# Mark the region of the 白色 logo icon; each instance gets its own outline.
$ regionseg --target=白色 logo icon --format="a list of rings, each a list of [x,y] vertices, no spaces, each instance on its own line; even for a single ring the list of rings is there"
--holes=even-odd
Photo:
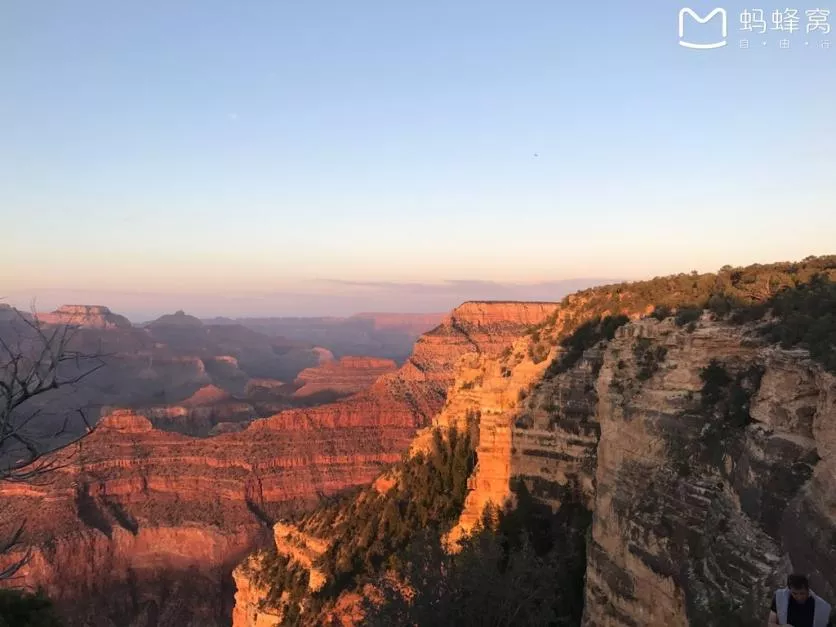
[[[705,16],[699,16],[692,8],[685,7],[679,11],[678,22],[679,44],[684,47],[694,49],[703,50],[720,48],[727,44],[728,30],[728,18],[727,11],[722,8],[716,8],[711,11]],[[703,25],[707,24],[719,16],[721,29],[721,40],[709,43],[696,43],[685,40],[685,20],[686,16],[690,16],[698,24]]]

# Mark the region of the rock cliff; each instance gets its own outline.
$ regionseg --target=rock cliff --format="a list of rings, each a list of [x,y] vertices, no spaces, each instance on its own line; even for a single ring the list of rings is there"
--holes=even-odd
[[[552,557],[557,582],[579,557],[586,570],[555,587],[577,590],[577,598],[556,600],[569,623],[593,627],[630,627],[734,625],[747,627],[764,624],[771,592],[791,569],[809,573],[815,591],[836,600],[836,371],[834,323],[836,256],[791,264],[723,269],[718,275],[682,275],[579,292],[542,315],[531,332],[500,349],[488,339],[478,342],[480,324],[499,326],[479,304],[460,307],[440,328],[424,336],[407,366],[430,377],[433,367],[422,367],[421,352],[449,333],[446,349],[473,340],[474,350],[460,352],[445,400],[431,421],[443,429],[459,429],[475,419],[478,430],[477,461],[459,520],[447,536],[448,544],[474,530],[487,505],[514,506],[520,487],[557,516],[568,509],[587,513],[559,530],[570,552]],[[246,610],[236,616],[235,627],[250,627],[258,621],[262,597],[253,593],[246,576],[235,579],[247,593]],[[282,542],[276,543],[291,562],[308,569],[319,567],[316,559],[300,558]],[[429,450],[431,434],[421,431],[411,444],[413,454]],[[376,481],[385,490],[398,480],[385,474]],[[465,311],[469,320],[462,333],[454,334]],[[346,613],[347,624],[357,623],[356,613]]]
[[[836,548],[830,540],[836,532],[836,519],[833,515],[836,419],[836,379],[803,354],[747,341],[747,329],[703,321],[691,334],[668,322],[645,321],[621,331],[606,352],[598,381],[600,437],[586,595],[585,625],[699,625],[739,615],[749,624],[762,624],[771,589],[779,587],[789,566],[811,574],[816,591],[832,599],[836,589]],[[655,345],[665,348],[665,359],[642,385],[630,385],[640,367],[633,355]],[[709,392],[704,372],[715,372],[720,390]]]

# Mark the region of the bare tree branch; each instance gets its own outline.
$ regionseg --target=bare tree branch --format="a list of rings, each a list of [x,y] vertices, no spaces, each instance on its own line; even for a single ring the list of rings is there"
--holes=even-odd
[[[105,354],[100,350],[89,354],[72,346],[80,328],[74,324],[44,325],[33,310],[31,319],[19,312],[9,328],[14,338],[4,336],[0,327],[0,483],[33,482],[72,464],[74,444],[94,430],[82,408],[77,410],[83,424],[83,430],[71,428],[71,413],[64,414],[60,425],[54,433],[50,423],[56,419],[33,404],[37,400],[48,400],[47,394],[62,388],[71,389],[106,365]],[[25,521],[14,528],[8,538],[0,538],[0,557],[17,554],[23,546]],[[13,578],[31,558],[31,550],[26,550],[21,557],[0,568],[0,580]]]

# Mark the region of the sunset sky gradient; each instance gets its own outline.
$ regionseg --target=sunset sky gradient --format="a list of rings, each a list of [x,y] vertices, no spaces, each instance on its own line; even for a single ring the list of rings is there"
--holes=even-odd
[[[714,51],[689,51],[676,45],[678,4],[664,1],[575,3],[549,1],[289,2],[50,0],[5,0],[0,7],[0,200],[3,238],[0,254],[0,298],[17,305],[93,301],[143,317],[180,307],[204,315],[345,313],[349,308],[406,311],[446,309],[476,292],[452,281],[479,282],[476,293],[540,294],[552,281],[590,277],[619,280],[832,253],[836,226],[836,117],[836,47],[821,49],[822,36],[794,35],[792,50],[779,50],[779,34],[768,33],[765,46],[741,50],[735,14],[744,4],[725,3],[732,18],[728,47]]]

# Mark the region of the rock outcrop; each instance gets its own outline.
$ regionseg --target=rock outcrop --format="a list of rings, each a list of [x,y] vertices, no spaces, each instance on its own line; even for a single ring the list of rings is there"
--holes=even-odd
[[[157,428],[195,436],[207,436],[221,423],[228,425],[239,423],[245,425],[258,417],[257,405],[234,397],[228,391],[211,384],[202,387],[189,397],[177,404],[147,407],[142,410]]]
[[[802,353],[747,342],[746,329],[704,322],[690,334],[670,324],[645,321],[622,330],[606,352],[597,387],[600,400],[597,414],[601,429],[596,476],[597,490],[588,565],[585,625],[694,625],[733,616],[735,610],[748,619],[744,624],[762,625],[771,589],[779,587],[789,567],[811,574],[815,589],[831,599],[836,593],[836,547],[831,540],[836,532],[835,501],[836,379]],[[666,359],[642,385],[629,385],[639,367],[633,357],[644,346],[664,346]],[[724,386],[720,399],[708,398],[704,372],[711,366]]]
[[[319,366],[303,370],[297,377],[296,382],[300,387],[294,392],[294,396],[298,398],[319,394],[331,394],[341,396],[353,394],[369,387],[381,376],[398,370],[394,360],[376,358],[348,356],[332,361],[327,361]]]
[[[810,573],[815,589],[832,599],[836,591],[836,547],[830,539],[836,532],[833,443],[836,421],[836,379],[802,351],[778,349],[756,339],[751,327],[704,319],[689,329],[647,318],[620,328],[612,343],[587,349],[574,366],[555,376],[530,372],[526,359],[514,367],[500,366],[501,394],[496,390],[496,364],[485,369],[480,401],[472,405],[480,414],[479,461],[454,539],[472,528],[487,503],[499,505],[514,499],[513,485],[522,479],[533,496],[557,510],[567,504],[580,504],[592,513],[591,537],[587,549],[584,625],[591,627],[652,627],[664,625],[764,624],[770,593],[791,569]],[[722,373],[721,399],[707,399],[705,372],[714,364]],[[505,400],[517,392],[520,407],[507,412]],[[449,407],[456,406],[456,396],[450,396]],[[578,540],[587,531],[576,529]]]
[[[113,313],[108,307],[95,305],[63,305],[53,312],[38,314],[39,320],[46,324],[63,324],[95,329],[131,329],[131,323],[126,317]]]

